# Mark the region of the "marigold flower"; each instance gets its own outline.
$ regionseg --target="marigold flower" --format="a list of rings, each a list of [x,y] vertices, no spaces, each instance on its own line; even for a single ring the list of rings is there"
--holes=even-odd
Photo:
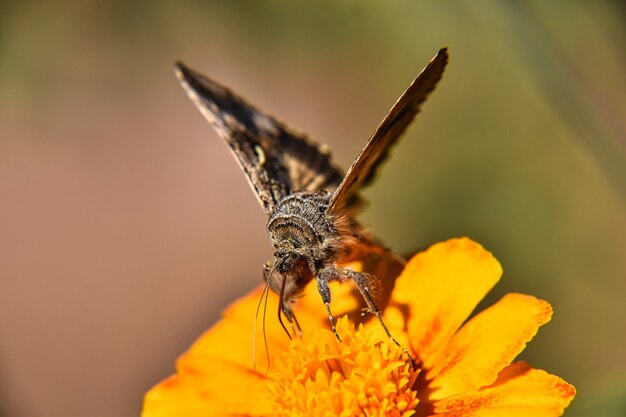
[[[260,289],[242,298],[227,309],[222,320],[198,339],[177,361],[177,373],[151,389],[145,397],[142,417],[199,416],[428,416],[454,417],[469,416],[560,416],[576,394],[575,388],[558,377],[536,369],[523,362],[512,362],[543,324],[550,320],[552,309],[548,303],[528,295],[510,294],[463,324],[474,308],[500,278],[502,270],[498,261],[478,244],[464,237],[437,244],[410,260],[396,282],[383,315],[391,332],[418,362],[418,369],[414,368],[402,350],[387,338],[376,319],[358,325],[345,317],[338,320],[339,342],[330,330],[314,283],[307,288],[295,311],[305,333],[290,341],[276,320],[268,320],[266,332],[271,363],[259,354],[255,370],[251,357],[251,335]],[[336,286],[334,308],[347,313],[356,306],[356,299],[346,292],[345,286]],[[270,302],[277,306],[277,297],[271,295]]]

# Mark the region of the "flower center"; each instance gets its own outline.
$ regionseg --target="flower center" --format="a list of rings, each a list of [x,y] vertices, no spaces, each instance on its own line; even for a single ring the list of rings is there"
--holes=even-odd
[[[413,369],[402,350],[392,342],[366,333],[360,326],[356,331],[345,317],[338,321],[337,330],[343,341],[338,341],[332,332],[320,328],[301,338],[294,338],[288,350],[278,358],[269,377],[270,397],[276,416],[301,416],[305,415],[324,416],[400,416],[407,417],[413,414],[418,401],[416,391],[411,388],[419,372]]]

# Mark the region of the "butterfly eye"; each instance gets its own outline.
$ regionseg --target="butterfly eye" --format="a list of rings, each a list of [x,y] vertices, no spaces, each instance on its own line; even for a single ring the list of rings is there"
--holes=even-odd
[[[274,252],[274,257],[278,259],[282,259],[283,260],[288,258],[291,251],[291,250],[283,245],[279,244],[277,248]]]

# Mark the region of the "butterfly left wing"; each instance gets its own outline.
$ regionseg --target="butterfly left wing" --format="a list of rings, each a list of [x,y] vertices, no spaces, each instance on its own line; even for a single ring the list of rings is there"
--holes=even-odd
[[[296,133],[280,122],[260,111],[225,87],[207,77],[192,70],[182,63],[176,63],[176,74],[187,93],[199,110],[228,144],[245,174],[260,203],[268,214],[286,196],[297,191],[327,190],[332,193],[343,179],[343,172],[333,161],[328,151],[301,134]]]
[[[390,148],[399,138],[418,113],[421,105],[440,80],[448,62],[447,48],[442,48],[397,101],[380,124],[364,148],[349,169],[343,180],[336,190],[331,199],[328,210],[330,212],[339,212],[352,208],[361,188],[370,183],[381,163],[386,157]]]

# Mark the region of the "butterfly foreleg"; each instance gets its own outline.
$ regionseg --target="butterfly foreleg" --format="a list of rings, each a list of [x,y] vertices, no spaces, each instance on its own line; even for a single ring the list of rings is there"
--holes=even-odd
[[[289,322],[291,330],[291,335],[296,335],[300,337],[302,336],[302,330],[294,312],[290,305],[283,301],[282,306],[282,311],[285,316]]]
[[[284,294],[286,281],[284,277],[279,278],[280,286],[277,292],[279,296],[278,307],[278,316],[279,322],[291,340],[293,335],[302,336],[302,330],[289,301],[285,299]],[[276,274],[273,263],[268,261],[263,265],[263,276],[264,280],[268,286],[272,287],[273,279],[273,275]],[[288,330],[283,321],[282,316],[283,314],[288,321],[291,331]],[[265,322],[265,311],[263,317],[263,322]]]

